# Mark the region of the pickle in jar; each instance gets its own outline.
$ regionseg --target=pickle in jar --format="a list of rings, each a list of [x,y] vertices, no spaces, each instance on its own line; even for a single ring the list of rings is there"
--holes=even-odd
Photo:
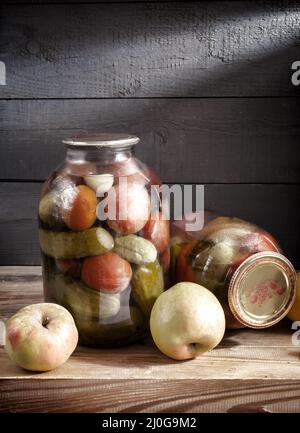
[[[155,301],[164,290],[164,282],[162,269],[158,261],[154,262],[150,263],[137,267],[133,274],[132,283],[132,294],[133,298],[137,304],[148,318],[150,314]]]
[[[98,227],[79,232],[57,232],[40,229],[39,232],[40,246],[43,253],[51,257],[58,259],[73,259],[103,254],[112,249],[114,245],[114,240],[108,231],[101,227]]]
[[[108,324],[99,323],[99,321],[89,319],[80,315],[75,315],[74,318],[80,337],[80,343],[85,345],[98,346],[104,345],[105,346],[111,345],[115,347],[118,345],[128,344],[131,340],[133,342],[142,338],[145,336],[145,332],[147,328],[145,318],[143,314],[137,306],[130,306],[129,317],[123,320]]]
[[[131,235],[116,237],[115,242],[114,251],[129,262],[140,265],[150,263],[155,261],[157,257],[157,251],[154,245],[150,241],[143,238],[139,236],[132,234]]]
[[[103,320],[116,316],[120,310],[120,294],[108,294],[94,290],[85,285],[83,282],[61,274],[57,274],[54,278],[51,278],[48,284],[51,289],[52,294],[57,302],[64,306],[73,314],[92,320]]]
[[[200,241],[197,245],[192,251],[192,255],[194,255],[193,262],[193,268],[197,274],[199,272],[205,274],[207,278],[211,280],[215,280],[220,282],[224,281],[226,273],[229,267],[234,261],[237,254],[237,250],[233,244],[222,242],[215,244]]]
[[[58,168],[50,174],[43,188],[39,208],[40,245],[42,250],[44,293],[47,301],[61,304],[68,308],[74,316],[80,335],[80,341],[92,345],[114,346],[141,340],[149,328],[149,320],[135,300],[139,300],[145,311],[149,311],[148,297],[152,299],[147,278],[156,280],[155,289],[159,294],[163,288],[162,265],[165,272],[165,277],[170,264],[168,222],[150,222],[150,213],[154,211],[152,198],[154,188],[158,211],[162,209],[160,197],[157,187],[160,183],[156,175],[133,154],[133,146],[140,140],[131,134],[87,133],[68,138],[62,141],[66,147],[66,158]],[[145,278],[140,269],[156,262],[161,266],[155,276]],[[141,285],[141,295],[133,297],[132,278],[137,270],[136,286]]]
[[[65,307],[73,314],[79,314],[85,317],[99,319],[100,303],[100,296],[99,292],[93,290],[86,286],[82,281],[76,280],[71,277],[61,274],[57,274],[48,279],[47,284],[51,288],[51,292],[56,301],[57,302]]]

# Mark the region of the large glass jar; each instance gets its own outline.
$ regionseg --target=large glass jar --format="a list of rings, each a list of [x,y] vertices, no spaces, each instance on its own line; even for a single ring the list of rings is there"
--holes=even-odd
[[[227,328],[240,328],[246,326],[256,328],[264,328],[275,324],[285,316],[291,307],[295,296],[296,273],[290,261],[284,256],[278,243],[270,233],[255,225],[238,218],[222,217],[206,211],[202,230],[195,232],[187,232],[184,228],[184,221],[174,224],[171,251],[171,261],[173,282],[188,281],[197,283],[211,290],[218,298],[224,309]]]
[[[169,222],[162,217],[158,189],[159,179],[151,170],[134,156],[133,147],[139,140],[136,136],[120,134],[84,134],[64,140],[66,147],[66,159],[60,167],[50,175],[44,185],[39,206],[40,244],[42,255],[45,300],[63,305],[70,311],[74,318],[79,332],[81,344],[100,346],[113,346],[127,344],[141,339],[147,334],[151,309],[155,300],[163,292],[169,265]]]

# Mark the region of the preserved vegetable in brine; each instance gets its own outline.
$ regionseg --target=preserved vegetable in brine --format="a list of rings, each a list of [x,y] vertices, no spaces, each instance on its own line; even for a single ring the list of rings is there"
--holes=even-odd
[[[226,318],[226,327],[231,328],[250,327],[261,328],[273,325],[286,315],[292,304],[295,293],[295,272],[293,266],[282,254],[280,246],[271,234],[253,224],[237,218],[223,217],[214,217],[209,219],[198,233],[188,233],[181,229],[177,235],[171,247],[172,259],[172,275],[175,282],[187,281],[197,283],[207,288],[215,294],[223,306]]]
[[[134,156],[133,147],[139,140],[136,136],[122,134],[86,134],[63,140],[67,147],[66,161],[49,177],[44,186],[39,206],[39,235],[43,266],[44,293],[46,301],[61,304],[71,312],[78,327],[80,343],[95,346],[116,346],[134,342],[145,337],[148,333],[150,312],[155,301],[164,290],[167,282],[170,259],[169,244],[169,221],[162,218],[158,193],[157,213],[151,214],[151,188],[161,185],[157,176]]]

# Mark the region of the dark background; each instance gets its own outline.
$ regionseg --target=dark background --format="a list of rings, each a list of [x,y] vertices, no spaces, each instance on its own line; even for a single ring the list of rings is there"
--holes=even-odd
[[[70,2],[66,0],[50,3],[41,0],[34,2],[6,2],[2,7],[1,18],[0,60],[5,62],[7,70],[7,86],[0,86],[1,127],[0,139],[0,264],[40,264],[36,215],[38,198],[43,180],[64,157],[64,149],[60,141],[66,136],[85,130],[128,131],[139,135],[142,140],[137,149],[137,155],[160,174],[165,183],[205,183],[205,206],[223,214],[235,215],[257,223],[277,236],[289,258],[300,268],[299,228],[300,222],[299,166],[300,156],[299,88],[291,84],[291,63],[300,59],[300,2],[244,2],[120,1]]]

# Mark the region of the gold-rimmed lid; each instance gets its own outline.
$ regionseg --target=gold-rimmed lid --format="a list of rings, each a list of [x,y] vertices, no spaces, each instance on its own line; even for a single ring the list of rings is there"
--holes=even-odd
[[[249,257],[237,268],[232,277],[229,285],[228,298],[230,309],[237,320],[246,326],[253,328],[264,328],[269,327],[280,321],[288,312],[292,306],[296,295],[296,273],[294,267],[286,257],[279,253],[275,252],[260,252]]]

